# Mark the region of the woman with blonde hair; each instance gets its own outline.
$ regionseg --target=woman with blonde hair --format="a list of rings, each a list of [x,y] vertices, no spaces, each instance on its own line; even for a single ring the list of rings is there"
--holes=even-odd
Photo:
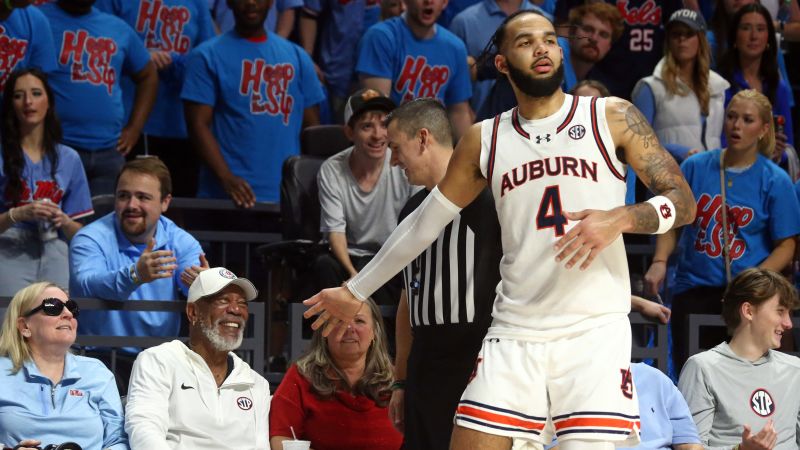
[[[652,75],[639,81],[632,94],[633,102],[642,112],[652,125],[661,143],[679,162],[694,153],[719,148],[723,122],[725,91],[730,84],[721,76],[710,70],[711,56],[705,32],[706,25],[701,13],[687,9],[681,9],[672,14],[666,27],[666,44],[664,48],[664,56],[657,65]]]
[[[16,448],[32,450],[38,446],[75,442],[84,450],[128,450],[128,443],[123,426],[123,411],[114,376],[101,362],[96,359],[73,355],[69,351],[76,338],[78,306],[62,289],[49,282],[37,282],[17,291],[6,311],[0,337],[0,442]]]
[[[308,351],[287,372],[272,399],[270,413],[270,445],[273,450],[281,450],[283,441],[292,439],[295,434],[298,439],[309,440],[313,450],[339,449],[359,450],[398,450],[402,443],[402,436],[393,426],[389,418],[388,409],[393,379],[393,369],[387,349],[383,322],[379,309],[372,300],[366,300],[367,308],[362,307],[341,338],[323,337],[321,328],[315,331]]]
[[[684,322],[689,314],[720,314],[723,289],[733,276],[752,266],[780,272],[791,262],[795,247],[794,237],[800,233],[800,207],[789,176],[769,159],[775,145],[775,132],[771,116],[772,107],[766,96],[754,90],[744,90],[734,95],[726,110],[724,130],[727,140],[727,147],[697,154],[683,162],[681,169],[694,194],[697,204],[697,216],[693,223],[684,227],[680,239],[672,312],[675,368],[679,370],[687,356],[688,330]],[[646,290],[655,295],[666,276],[666,261],[679,243],[674,230],[658,236],[652,264],[645,276]],[[707,332],[701,336],[701,347],[710,348],[724,339],[724,335]]]

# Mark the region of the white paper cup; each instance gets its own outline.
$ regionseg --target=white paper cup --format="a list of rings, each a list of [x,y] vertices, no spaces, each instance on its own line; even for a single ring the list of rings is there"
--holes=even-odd
[[[286,440],[282,442],[283,446],[283,450],[310,450],[310,441],[302,440]]]

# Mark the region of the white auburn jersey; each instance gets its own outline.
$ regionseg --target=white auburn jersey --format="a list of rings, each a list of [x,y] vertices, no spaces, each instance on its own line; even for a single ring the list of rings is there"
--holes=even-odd
[[[598,254],[591,266],[582,272],[578,265],[565,269],[566,260],[557,263],[554,245],[577,221],[566,221],[561,212],[576,212],[586,209],[608,210],[624,205],[626,188],[624,164],[616,158],[615,148],[605,117],[605,99],[566,95],[564,103],[558,112],[544,119],[526,120],[514,109],[482,122],[480,167],[492,191],[501,228],[503,255],[500,265],[501,277],[493,310],[493,323],[488,336],[511,335],[516,338],[535,340],[549,340],[579,332],[607,323],[630,312],[630,283],[624,244],[621,236]]]

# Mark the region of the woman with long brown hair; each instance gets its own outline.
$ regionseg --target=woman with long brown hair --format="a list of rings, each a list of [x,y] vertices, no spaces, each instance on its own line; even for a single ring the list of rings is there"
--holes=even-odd
[[[25,69],[11,74],[6,83],[2,101],[0,172],[0,263],[0,295],[10,295],[28,284],[43,279],[49,279],[64,287],[69,285],[68,242],[82,226],[75,220],[92,214],[93,210],[86,177],[78,154],[72,149],[60,144],[61,130],[55,111],[54,98],[45,74],[37,69]]]

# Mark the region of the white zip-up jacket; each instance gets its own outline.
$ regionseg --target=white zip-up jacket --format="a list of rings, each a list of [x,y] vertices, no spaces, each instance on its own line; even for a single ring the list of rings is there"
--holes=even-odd
[[[237,449],[269,449],[268,417],[270,402],[269,383],[233,353],[229,354],[233,362],[233,370],[218,388],[210,370],[204,360],[178,339],[143,351],[138,356],[133,366],[126,409],[125,426],[132,450],[164,450],[173,449],[202,450]]]

